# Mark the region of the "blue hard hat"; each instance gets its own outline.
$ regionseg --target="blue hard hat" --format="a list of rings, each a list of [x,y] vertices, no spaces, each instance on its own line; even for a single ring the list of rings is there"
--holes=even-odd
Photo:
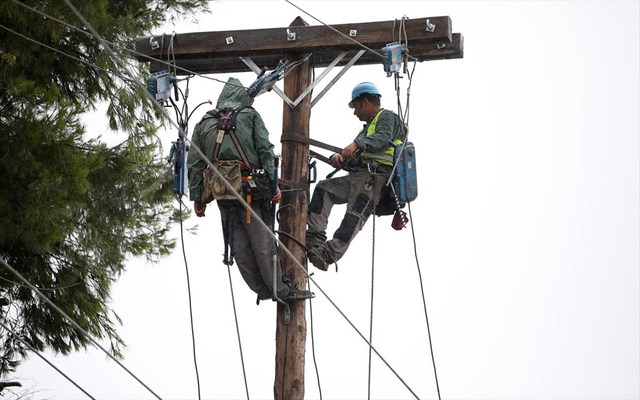
[[[366,93],[381,96],[381,94],[377,87],[373,83],[367,82],[363,82],[356,85],[352,91],[351,100],[348,105],[350,108],[354,108],[353,101],[361,95]]]

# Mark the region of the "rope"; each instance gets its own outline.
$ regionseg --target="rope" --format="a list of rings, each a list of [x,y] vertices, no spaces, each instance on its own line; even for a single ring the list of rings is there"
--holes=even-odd
[[[372,343],[373,341],[372,337],[373,335],[373,319],[374,297],[374,283],[375,261],[375,227],[376,217],[374,212],[373,218],[372,241],[372,250],[371,285],[371,292],[370,309],[369,342]],[[371,381],[372,359],[372,354],[371,347],[369,347],[368,368],[368,394],[367,398],[370,399],[371,397]]]

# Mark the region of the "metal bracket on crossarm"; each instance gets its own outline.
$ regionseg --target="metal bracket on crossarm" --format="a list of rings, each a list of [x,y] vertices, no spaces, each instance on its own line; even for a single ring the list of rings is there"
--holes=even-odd
[[[288,104],[291,108],[295,108],[313,89],[348,53],[349,52],[341,52],[336,58],[311,84],[294,102],[277,87],[273,86],[272,90],[282,98],[284,102]],[[359,50],[356,54],[312,101],[310,107],[312,108],[336,82],[346,73],[348,69],[356,63],[365,52],[367,50]],[[259,74],[263,71],[248,57],[240,57],[241,60],[253,71],[257,74]]]

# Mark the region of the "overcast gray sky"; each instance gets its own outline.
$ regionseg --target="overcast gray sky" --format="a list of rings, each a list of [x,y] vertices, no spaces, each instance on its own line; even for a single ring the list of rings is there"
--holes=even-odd
[[[442,399],[640,399],[639,186],[640,3],[636,1],[497,2],[477,1],[298,1],[298,5],[327,25],[448,15],[465,40],[464,58],[419,64],[413,77],[409,123],[418,158],[419,195],[410,208],[424,285]],[[197,399],[184,262],[180,249],[156,266],[134,258],[113,291],[113,307],[123,319],[121,333],[128,345],[124,364],[164,399]],[[389,216],[375,220],[374,346],[420,398],[437,398],[423,312],[411,229],[392,231]],[[191,218],[185,226],[199,225],[198,235],[186,233],[185,239],[193,299],[198,364],[203,399],[243,399],[245,395],[226,267],[220,262],[223,249],[218,211],[213,206],[204,219]],[[361,399],[367,397],[368,347],[321,293],[312,303],[316,359],[324,399]],[[232,267],[250,398],[267,399],[273,396],[276,306],[272,302],[255,306],[255,297]],[[314,279],[363,334],[368,336],[373,225],[371,219],[340,263],[339,272],[315,272]],[[383,90],[383,107],[396,110],[394,84],[379,65],[352,68],[311,111],[311,137],[340,146],[348,144],[362,125],[346,106],[353,86],[360,81],[373,81]],[[172,33],[286,27],[299,15],[311,25],[320,24],[284,1],[214,1],[211,15],[157,32]],[[46,355],[97,399],[147,399],[153,396],[96,349],[66,357]],[[15,375],[25,384],[41,390],[34,398],[82,399],[86,396],[34,355]],[[373,359],[371,399],[409,399],[414,397],[380,360]],[[262,114],[278,149],[282,123],[282,102],[273,92],[260,96],[253,105]],[[215,101],[223,84],[196,76],[191,82],[190,107],[208,99]],[[309,338],[306,359],[306,399],[318,399],[319,395]],[[94,131],[107,133],[107,125],[97,115],[89,119]],[[345,208],[336,207],[329,230],[332,235]],[[254,74],[236,74],[246,86],[254,80]],[[178,134],[169,129],[164,136],[168,145]],[[196,112],[189,126],[193,127],[206,110]],[[322,177],[331,170],[322,165],[317,174]]]

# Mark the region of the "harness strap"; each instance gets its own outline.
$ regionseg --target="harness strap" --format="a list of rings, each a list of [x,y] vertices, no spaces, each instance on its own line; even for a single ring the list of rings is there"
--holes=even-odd
[[[247,168],[253,169],[253,167],[249,161],[235,133],[237,114],[243,109],[248,106],[240,106],[233,109],[227,109],[221,110],[217,109],[209,111],[206,113],[218,119],[218,135],[214,149],[213,160],[217,160],[219,151],[223,140],[224,140],[224,135],[228,134],[232,141],[242,161]],[[221,119],[223,122],[221,126]]]
[[[253,167],[249,161],[235,133],[235,129],[232,129],[227,132],[240,156],[243,162],[247,168],[252,169],[253,169]],[[217,159],[217,154],[214,154],[214,159]]]

